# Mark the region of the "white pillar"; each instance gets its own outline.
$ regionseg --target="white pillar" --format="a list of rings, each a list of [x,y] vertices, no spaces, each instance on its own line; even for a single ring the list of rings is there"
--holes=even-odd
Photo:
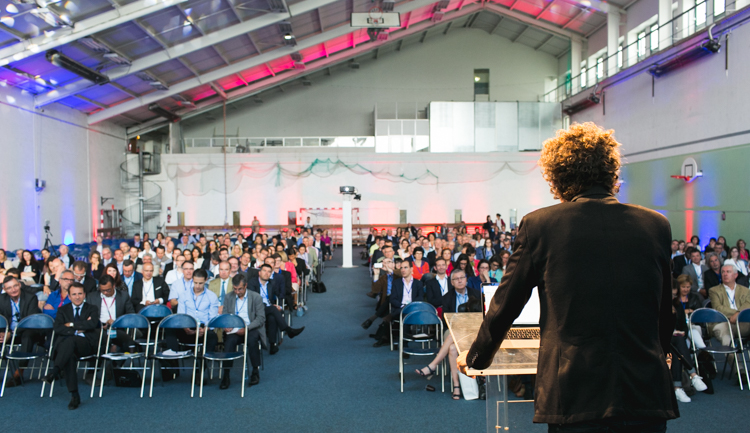
[[[617,55],[619,44],[620,12],[614,9],[610,9],[607,13],[607,32],[608,36],[607,45],[607,61],[605,67],[607,72],[606,75],[611,76],[617,72]]]
[[[571,51],[570,55],[571,69],[571,92],[575,94],[580,90],[580,81],[578,77],[581,72],[582,50],[582,45],[580,41],[575,41],[571,40],[570,43]]]
[[[352,194],[343,194],[343,204],[342,208],[343,212],[342,241],[342,252],[343,256],[342,265],[343,268],[353,268],[352,259]]]
[[[672,0],[659,0],[658,18],[659,30],[659,50],[664,49],[672,44],[672,24],[667,24],[672,18]]]

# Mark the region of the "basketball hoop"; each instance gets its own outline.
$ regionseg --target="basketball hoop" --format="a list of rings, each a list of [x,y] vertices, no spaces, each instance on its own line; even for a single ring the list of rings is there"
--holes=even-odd
[[[679,175],[672,175],[671,178],[680,179],[687,181],[689,181],[691,177]]]
[[[691,183],[697,178],[703,176],[703,172],[698,169],[698,165],[695,159],[689,157],[683,161],[680,175],[671,175],[672,178],[684,180],[687,183]]]
[[[383,12],[383,10],[379,7],[373,7],[368,11],[369,17],[369,23],[375,25],[379,25],[384,23]]]

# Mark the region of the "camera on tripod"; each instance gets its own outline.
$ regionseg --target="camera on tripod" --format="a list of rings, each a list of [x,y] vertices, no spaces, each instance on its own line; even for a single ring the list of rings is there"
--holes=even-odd
[[[45,220],[44,230],[45,232],[45,238],[44,248],[48,248],[52,249],[53,245],[51,240],[52,234],[50,230],[50,220]]]

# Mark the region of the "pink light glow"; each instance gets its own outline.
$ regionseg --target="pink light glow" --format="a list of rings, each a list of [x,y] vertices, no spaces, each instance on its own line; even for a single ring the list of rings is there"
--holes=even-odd
[[[685,239],[689,239],[694,233],[694,211],[692,210],[694,206],[695,194],[695,186],[693,183],[685,184],[685,209],[686,207],[685,216]]]

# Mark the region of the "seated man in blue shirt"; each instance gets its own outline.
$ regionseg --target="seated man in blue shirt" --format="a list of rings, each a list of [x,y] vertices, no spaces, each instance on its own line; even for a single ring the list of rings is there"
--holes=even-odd
[[[218,339],[216,333],[205,326],[209,321],[218,315],[219,302],[217,296],[212,292],[204,289],[207,278],[207,272],[200,268],[192,275],[192,291],[180,291],[177,295],[177,314],[186,314],[197,319],[200,325],[197,329],[186,328],[175,330],[165,330],[165,342],[167,347],[175,352],[180,350],[179,343],[188,344],[194,344],[197,332],[201,344],[206,337],[206,352],[214,352]],[[163,374],[163,380],[171,380],[169,374]]]

